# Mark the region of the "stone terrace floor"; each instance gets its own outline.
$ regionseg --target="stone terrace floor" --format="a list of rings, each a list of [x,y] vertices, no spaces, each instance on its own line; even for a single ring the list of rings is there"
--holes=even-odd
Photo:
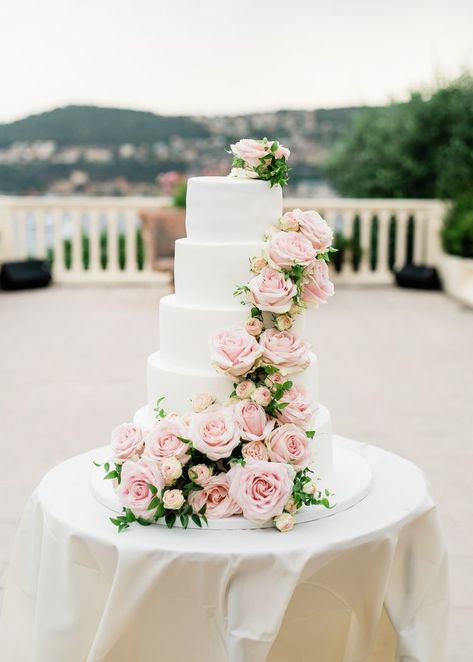
[[[317,311],[315,346],[321,364],[320,383],[321,400],[331,409],[336,433],[369,442],[402,455],[417,463],[427,474],[440,510],[450,552],[452,612],[447,662],[469,662],[473,654],[473,413],[473,314],[439,293],[410,292],[392,288],[358,289],[346,288],[340,289],[331,303]],[[110,430],[145,402],[145,357],[158,347],[157,315],[158,301],[165,289],[116,287],[79,289],[58,287],[43,291],[0,295],[0,594],[4,584],[11,544],[25,501],[47,470],[67,457],[108,442]]]

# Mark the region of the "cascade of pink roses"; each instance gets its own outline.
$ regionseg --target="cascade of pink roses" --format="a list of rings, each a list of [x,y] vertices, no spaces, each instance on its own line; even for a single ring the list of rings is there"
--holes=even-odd
[[[296,510],[307,505],[330,506],[327,492],[321,493],[311,475],[317,432],[310,428],[317,406],[304,387],[292,381],[292,376],[305,370],[310,364],[309,346],[292,330],[297,317],[308,305],[325,303],[333,293],[333,285],[329,280],[327,262],[332,251],[332,230],[317,212],[297,209],[286,213],[266,232],[264,253],[251,259],[252,278],[234,291],[251,308],[245,326],[219,330],[211,337],[211,361],[217,371],[234,379],[233,390],[224,404],[208,393],[197,394],[192,400],[193,412],[181,414],[165,412],[160,398],[156,407],[157,421],[147,433],[133,423],[124,423],[113,431],[111,441],[113,459],[104,464],[105,479],[112,480],[116,494],[123,507],[123,514],[110,519],[120,532],[133,522],[149,525],[163,518],[169,528],[178,520],[185,529],[191,519],[199,528],[210,519],[220,519],[240,515],[259,525],[271,520],[279,531],[288,531],[294,526]],[[261,161],[261,151],[270,148],[272,163],[289,157],[289,151],[275,141],[241,141],[231,148],[239,156],[238,167],[257,168]],[[253,166],[243,157],[256,149]]]

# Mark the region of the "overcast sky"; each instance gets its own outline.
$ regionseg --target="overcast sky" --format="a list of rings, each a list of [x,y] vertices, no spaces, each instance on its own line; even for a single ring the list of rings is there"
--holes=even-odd
[[[378,104],[405,97],[410,88],[432,84],[436,78],[453,76],[473,66],[473,0],[243,0],[0,0],[0,121],[8,121],[51,108],[72,103],[144,109],[166,114],[215,114],[291,108],[331,107],[358,104]]]

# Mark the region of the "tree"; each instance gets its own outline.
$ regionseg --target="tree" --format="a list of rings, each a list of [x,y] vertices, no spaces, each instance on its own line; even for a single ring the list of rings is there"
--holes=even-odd
[[[325,170],[340,194],[357,197],[429,198],[434,197],[448,198],[455,197],[473,188],[473,76],[465,75],[427,96],[419,92],[413,93],[408,102],[393,104],[384,108],[372,109],[356,117],[352,126],[337,144],[329,159]]]

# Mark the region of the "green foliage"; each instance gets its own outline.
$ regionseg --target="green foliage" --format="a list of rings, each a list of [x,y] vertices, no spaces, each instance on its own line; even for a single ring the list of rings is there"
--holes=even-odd
[[[468,258],[473,258],[473,194],[471,193],[466,195],[459,197],[445,219],[442,231],[442,240],[444,249],[447,253],[458,256]]]
[[[174,207],[181,208],[186,208],[187,188],[187,181],[182,181],[177,184],[176,189],[172,197],[172,203]]]
[[[136,261],[138,270],[142,270],[144,265],[144,250],[145,252],[144,242],[141,230],[137,227],[136,234]],[[85,269],[88,270],[90,266],[90,237],[86,234],[82,234],[81,239],[81,254],[80,259]],[[102,269],[106,270],[108,262],[108,237],[105,231],[100,234],[100,251],[99,260]],[[125,235],[120,233],[118,237],[118,263],[120,270],[124,270],[126,265],[127,256]],[[69,239],[64,239],[63,243],[64,265],[67,270],[71,269],[73,256],[72,241]],[[55,258],[53,250],[48,250],[48,260],[53,263]]]
[[[356,197],[404,197],[409,198],[454,197],[472,188],[473,184],[473,77],[463,76],[428,96],[417,92],[412,94],[408,102],[370,110],[357,115],[353,124],[335,148],[325,170],[341,194]]]

